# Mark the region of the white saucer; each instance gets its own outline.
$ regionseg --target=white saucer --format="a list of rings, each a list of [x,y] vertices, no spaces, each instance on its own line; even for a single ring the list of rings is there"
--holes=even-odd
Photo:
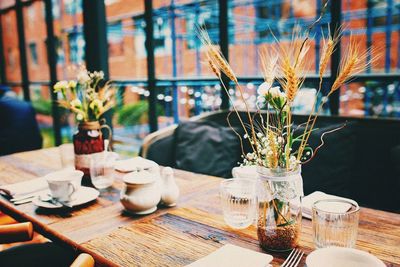
[[[127,173],[143,169],[143,170],[147,170],[158,167],[158,165],[156,162],[140,157],[129,158],[131,159],[120,160],[116,161],[114,167],[116,171],[124,173]]]
[[[383,262],[373,255],[364,251],[359,250],[350,248],[336,247],[330,247],[328,248],[318,249],[309,254],[306,259],[306,263],[307,267],[322,267],[320,266],[329,267],[385,267],[385,264]]]
[[[73,195],[73,200],[67,203],[73,207],[74,207],[88,203],[95,200],[99,195],[99,191],[95,189],[94,188],[81,186],[79,190]],[[31,202],[35,205],[42,208],[53,209],[61,208],[64,206],[60,204],[53,204],[49,202],[45,202],[40,200],[40,197],[37,197]],[[43,193],[46,195],[50,193],[50,191]]]

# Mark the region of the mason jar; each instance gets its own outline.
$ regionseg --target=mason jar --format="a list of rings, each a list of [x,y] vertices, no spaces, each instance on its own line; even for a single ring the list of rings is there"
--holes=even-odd
[[[302,197],[304,196],[303,189],[303,185],[301,173],[301,167],[299,164],[294,170],[287,170],[282,168],[272,169],[258,166],[257,171],[259,176],[258,181],[258,191],[257,234],[260,245],[264,250],[277,251],[287,251],[292,249],[297,246],[300,238],[302,217],[301,206]]]

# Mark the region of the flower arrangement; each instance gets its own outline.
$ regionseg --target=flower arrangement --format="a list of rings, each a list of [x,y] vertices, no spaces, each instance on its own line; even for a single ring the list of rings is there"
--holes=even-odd
[[[355,75],[363,71],[376,57],[367,60],[367,51],[362,52],[356,40],[350,36],[350,42],[342,57],[338,74],[328,93],[317,106],[317,100],[322,88],[323,77],[329,65],[330,59],[341,36],[342,30],[338,29],[335,33],[324,38],[321,50],[321,58],[319,64],[319,86],[314,102],[312,111],[309,115],[307,122],[301,125],[304,129],[303,133],[297,136],[293,136],[296,129],[292,121],[292,114],[294,99],[302,86],[309,67],[307,59],[311,45],[308,32],[304,33],[298,28],[294,28],[290,42],[286,43],[278,40],[270,48],[262,50],[260,54],[261,58],[264,81],[260,86],[258,91],[265,100],[267,115],[263,118],[259,109],[260,119],[252,116],[244,96],[244,92],[232,68],[223,56],[219,47],[211,42],[206,29],[198,27],[198,35],[206,48],[207,61],[211,69],[221,82],[223,88],[229,97],[232,104],[233,112],[235,112],[245,133],[244,138],[249,141],[252,151],[243,156],[243,165],[257,165],[273,169],[293,170],[300,164],[306,163],[312,158],[319,147],[314,150],[308,144],[308,140],[313,130],[318,116],[323,106],[327,101],[329,96],[337,90]],[[248,125],[242,120],[227,89],[228,85],[224,83],[221,73],[225,74],[235,85],[243,102],[248,119]],[[277,81],[278,86],[274,86]]]
[[[71,80],[67,81],[65,80],[57,82],[54,86],[54,92],[59,93],[62,98],[58,102],[60,106],[74,112],[77,122],[87,122],[99,120],[100,116],[110,109],[115,105],[115,90],[112,86],[110,81],[104,81],[104,73],[101,71],[97,71],[91,72],[87,71],[85,67],[81,66],[77,74],[76,80]]]
[[[293,125],[292,114],[294,100],[302,86],[310,66],[308,56],[311,45],[309,34],[314,25],[320,21],[327,6],[327,1],[319,18],[304,31],[295,26],[290,41],[282,42],[275,37],[276,42],[268,48],[262,50],[260,54],[264,79],[258,90],[265,102],[266,115],[262,116],[260,108],[252,115],[242,89],[232,68],[224,57],[219,47],[212,43],[206,29],[198,26],[197,33],[205,48],[208,64],[221,83],[232,104],[233,109],[227,119],[230,126],[229,116],[234,111],[245,133],[243,138],[249,142],[251,150],[248,154],[243,153],[243,165],[259,165],[259,174],[264,186],[258,187],[265,195],[259,196],[259,207],[257,227],[257,232],[261,247],[266,249],[279,250],[287,250],[296,246],[299,238],[301,223],[301,200],[302,192],[301,165],[309,162],[324,143],[323,139],[325,134],[331,133],[345,127],[343,126],[321,134],[321,145],[314,149],[307,143],[309,139],[319,114],[330,96],[355,75],[361,72],[378,57],[367,58],[367,53],[376,54],[371,51],[362,52],[356,40],[351,37],[347,49],[343,52],[338,73],[326,96],[317,105],[317,100],[322,88],[324,74],[328,68],[330,60],[342,35],[342,28],[338,28],[333,34],[323,38],[320,54],[321,55],[318,72],[319,76],[319,85],[314,101],[312,110],[306,122],[297,126]],[[246,123],[241,117],[227,89],[228,85],[221,76],[223,72],[235,86],[245,107]],[[298,134],[300,126],[305,128]],[[239,137],[242,143],[242,137],[236,132]]]

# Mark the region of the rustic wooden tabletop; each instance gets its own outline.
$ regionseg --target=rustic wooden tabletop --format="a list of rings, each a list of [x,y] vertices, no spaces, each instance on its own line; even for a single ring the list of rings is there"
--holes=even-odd
[[[121,179],[117,179],[112,189],[102,194],[95,202],[70,210],[45,210],[36,208],[32,203],[15,206],[4,198],[0,197],[0,210],[18,220],[33,222],[36,231],[53,240],[93,255],[98,266],[184,266],[210,253],[225,244],[230,243],[257,251],[262,251],[258,244],[255,226],[242,230],[233,230],[224,223],[221,213],[218,194],[220,178],[176,170],[175,175],[181,191],[181,196],[177,206],[173,208],[159,207],[158,212],[145,216],[133,216],[126,213],[119,201],[119,192],[122,185]],[[374,254],[389,266],[400,266],[400,214],[392,213],[365,208],[361,208],[357,248]],[[10,184],[38,177],[61,168],[59,148],[51,148],[0,157],[0,184]],[[303,218],[303,223],[300,248],[308,254],[314,249],[312,237],[311,221]],[[279,266],[288,254],[269,253],[274,256],[273,266]]]

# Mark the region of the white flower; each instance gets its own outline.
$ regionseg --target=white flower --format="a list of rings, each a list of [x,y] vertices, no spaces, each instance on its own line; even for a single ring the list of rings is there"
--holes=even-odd
[[[276,98],[280,97],[281,91],[280,92],[280,87],[278,86],[276,86],[269,89],[269,94],[270,94],[272,98]]]
[[[248,153],[246,157],[247,157],[247,159],[251,161],[252,159],[253,161],[254,156],[252,155],[254,154]]]
[[[291,155],[289,161],[289,163],[290,167],[294,167],[295,166],[299,163],[296,158],[295,156]]]
[[[263,134],[259,132],[258,131],[257,136],[258,138],[262,138],[263,136]]]
[[[68,82],[64,80],[62,81],[57,82],[54,86],[54,92],[58,92],[63,90],[67,88],[68,86]]]
[[[76,81],[72,80],[71,79],[68,83],[68,87],[71,88],[75,88],[77,84]]]
[[[90,108],[94,110],[96,108],[98,108],[100,110],[102,109],[103,105],[102,101],[98,99],[94,99],[90,104],[90,106],[89,104]]]
[[[104,79],[104,72],[102,71],[101,71],[97,72],[97,74],[98,78],[103,79]]]
[[[247,139],[248,137],[248,135],[246,133],[244,136],[244,139]]]
[[[79,108],[80,106],[81,108],[81,101],[79,99],[75,98],[76,99],[73,99],[70,103],[71,106]]]
[[[77,78],[77,79],[80,84],[84,84],[90,81],[90,79],[91,79],[86,70],[82,70],[78,73]]]
[[[83,120],[83,115],[80,113],[79,112],[76,116],[76,120],[80,121]]]
[[[283,143],[284,140],[283,139],[280,135],[277,140],[278,143]]]
[[[261,154],[264,155],[268,154],[267,153],[267,149],[263,149],[262,151],[261,149]]]
[[[264,95],[268,94],[268,92],[272,85],[271,84],[267,82],[263,82],[258,88],[258,91],[259,95]]]

